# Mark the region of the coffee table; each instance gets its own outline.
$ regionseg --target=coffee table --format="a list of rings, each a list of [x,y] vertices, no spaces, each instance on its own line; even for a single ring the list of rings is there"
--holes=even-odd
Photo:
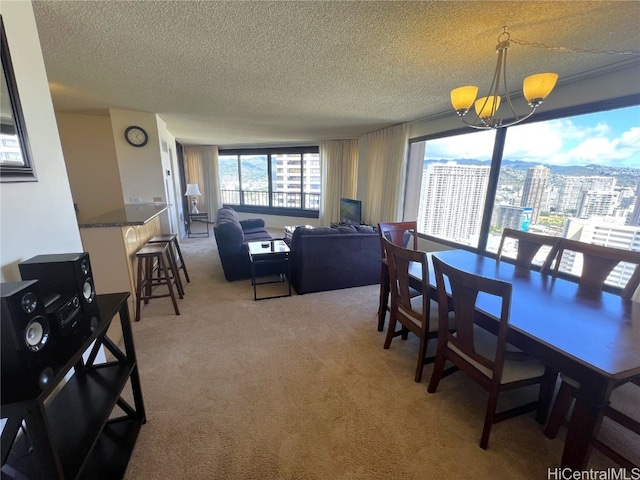
[[[251,267],[251,279],[253,287],[255,301],[264,299],[285,297],[291,295],[289,247],[283,240],[268,240],[262,241],[248,242],[249,255]],[[280,264],[282,268],[279,280],[273,280],[257,282],[256,277],[256,266],[265,265],[274,265]],[[261,285],[284,282],[286,278],[288,293],[280,295],[276,295],[266,296],[258,298],[257,293],[257,285]]]

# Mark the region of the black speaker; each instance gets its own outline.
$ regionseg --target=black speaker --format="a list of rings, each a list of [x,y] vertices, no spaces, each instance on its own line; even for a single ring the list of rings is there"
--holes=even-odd
[[[35,280],[5,283],[0,284],[1,292],[1,384],[0,397],[3,405],[35,398],[49,385],[63,365],[60,361],[56,345],[56,340],[42,298],[39,282]]]
[[[87,324],[94,329],[100,320],[93,277],[88,252],[78,253],[48,254],[36,256],[19,264],[20,272],[23,280],[38,279],[43,293],[48,298],[65,298],[76,295],[80,301],[82,317],[73,327],[83,329]]]

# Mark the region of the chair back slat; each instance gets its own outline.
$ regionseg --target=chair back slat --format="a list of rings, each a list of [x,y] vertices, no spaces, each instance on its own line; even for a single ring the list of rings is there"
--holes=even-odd
[[[631,276],[622,290],[621,294],[622,298],[630,299],[634,294],[640,284],[640,252],[586,243],[570,239],[561,239],[552,273],[554,277],[558,275],[560,266],[566,253],[571,252],[582,255],[582,271],[578,278],[579,285],[584,289],[590,291],[600,291],[613,270],[621,263],[630,264],[635,267]]]
[[[537,234],[506,228],[502,231],[502,236],[497,255],[497,260],[500,261],[502,257],[504,245],[507,238],[511,238],[517,240],[518,246],[516,257],[514,263],[519,266],[523,267],[530,268],[534,259],[542,247],[549,246],[550,250],[540,269],[541,272],[548,273],[552,262],[556,255],[562,238],[546,235]]]
[[[405,248],[411,248],[414,250],[418,250],[417,235],[417,221],[408,221],[404,222],[378,223],[378,231],[381,243],[381,250],[382,258],[386,258],[384,246],[382,240],[386,239],[395,245],[401,246]],[[408,245],[413,237],[413,243],[412,248]]]
[[[493,371],[493,381],[500,382],[502,374],[504,351],[507,337],[512,287],[511,283],[479,276],[472,273],[459,270],[445,263],[434,255],[432,259],[436,280],[439,308],[439,329],[438,336],[444,338],[474,361]],[[474,336],[474,326],[477,322],[477,300],[480,293],[492,295],[500,299],[500,310],[496,319],[499,323],[495,355],[491,359],[477,351]],[[449,287],[453,310],[456,320],[456,331],[455,335],[449,332],[447,326],[447,319],[449,307],[448,303],[447,283]]]
[[[385,238],[383,238],[383,243],[388,261],[391,292],[392,310],[396,309],[392,302],[397,302],[398,314],[408,317],[412,317],[419,325],[423,323],[425,318],[425,314],[430,296],[430,288],[428,282],[428,263],[425,252],[414,250],[410,250],[394,244]],[[421,311],[414,311],[411,304],[411,299],[416,295],[412,295],[413,290],[410,285],[409,269],[412,262],[421,265],[422,275],[427,281],[423,281],[422,294],[423,295]]]

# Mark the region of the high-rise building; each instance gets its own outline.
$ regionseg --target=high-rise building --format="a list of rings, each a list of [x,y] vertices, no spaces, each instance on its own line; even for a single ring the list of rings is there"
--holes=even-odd
[[[635,205],[633,211],[628,220],[627,224],[631,226],[640,226],[640,182],[636,189],[636,198]]]
[[[547,198],[545,194],[548,187],[548,183],[550,178],[550,170],[542,165],[538,165],[528,169],[525,179],[521,204],[522,207],[532,207],[532,216],[531,223],[536,224],[542,209],[544,199]]]
[[[578,205],[577,218],[589,218],[593,216],[605,216],[612,215],[614,210],[618,204],[619,192],[611,190],[606,191],[588,190],[582,190]]]
[[[320,175],[321,177],[319,154],[305,154],[297,154],[282,154],[272,155],[273,205],[281,207],[312,209],[318,209],[321,188]],[[304,167],[304,175],[301,176],[301,172]]]
[[[421,194],[418,216],[418,230],[423,233],[471,245],[471,238],[479,235],[490,170],[489,166],[460,165],[451,162],[444,164],[429,164],[423,172]]]
[[[588,219],[568,219],[565,225],[564,237],[587,243],[635,251],[640,251],[640,227],[634,227],[606,221],[604,217],[592,217]],[[634,271],[636,266],[622,263],[614,269],[607,279],[606,283],[615,287],[624,287]],[[582,258],[574,252],[567,252],[563,257],[559,270],[579,276],[582,270]]]
[[[614,190],[616,183],[616,179],[612,177],[598,176],[565,176],[562,180],[562,184],[558,196],[557,207],[557,211],[563,213],[572,211],[577,212],[581,192],[585,190],[596,190],[603,191]]]
[[[521,226],[522,216],[525,207],[508,205],[499,205],[497,208],[497,218],[495,223],[493,224],[501,228],[509,228],[519,230]]]

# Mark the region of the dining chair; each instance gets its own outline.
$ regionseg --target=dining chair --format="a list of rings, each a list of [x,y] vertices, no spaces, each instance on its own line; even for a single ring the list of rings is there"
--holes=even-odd
[[[552,261],[556,257],[559,245],[562,238],[548,235],[543,235],[506,228],[502,232],[501,240],[498,248],[496,260],[501,261],[504,253],[505,241],[508,239],[513,239],[517,241],[517,251],[515,259],[513,259],[514,264],[521,267],[531,268],[534,259],[543,247],[551,247],[540,268],[541,272],[546,273],[549,271]]]
[[[606,246],[591,244],[569,239],[562,239],[558,247],[558,251],[551,272],[552,276],[558,276],[562,262],[566,255],[573,253],[575,258],[578,253],[582,258],[582,269],[581,274],[577,276],[577,281],[583,292],[587,293],[590,291],[597,292],[601,291],[609,275],[619,263],[631,264],[633,270],[625,286],[619,294],[626,299],[631,298],[640,284],[640,251],[625,250]],[[572,279],[572,274],[566,276]]]
[[[385,238],[382,239],[388,264],[391,297],[390,318],[384,345],[384,349],[389,349],[393,338],[397,336],[407,339],[408,331],[418,336],[420,342],[415,375],[415,381],[419,383],[422,379],[424,364],[432,362],[433,358],[427,358],[427,341],[438,336],[438,306],[436,302],[431,300],[429,280],[429,269],[426,253],[421,251],[406,249],[393,243]],[[418,296],[414,295],[415,290],[410,285],[409,268],[412,263],[418,264],[421,268],[422,286]],[[448,318],[447,329],[456,328],[451,314]],[[401,325],[400,329],[396,330],[397,323]]]
[[[631,299],[640,285],[640,252],[590,244],[569,239],[563,239],[560,244],[552,272],[552,276],[557,276],[564,254],[571,251],[582,255],[582,271],[577,280],[584,294],[597,293],[601,291],[607,278],[617,265],[623,262],[633,266],[630,276],[619,295],[625,299]],[[555,438],[570,408],[574,398],[580,387],[579,382],[565,374],[561,373],[561,382],[545,431],[545,435],[550,438]],[[607,409],[603,414],[607,415]]]
[[[379,305],[378,314],[378,331],[383,332],[386,314],[389,309],[389,300],[390,288],[388,268],[383,240],[385,238],[394,244],[407,248],[412,241],[413,250],[418,250],[417,235],[417,221],[408,221],[404,222],[378,223],[378,231],[380,239],[381,251],[381,264],[380,287]],[[415,297],[421,293],[413,291]]]
[[[624,382],[614,388],[610,396],[609,403],[603,410],[603,419],[591,441],[591,445],[622,466],[630,469],[639,467],[638,461],[634,462],[626,457],[612,446],[610,440],[601,439],[601,434],[604,418],[628,430],[633,434],[640,436],[640,376],[630,381]],[[569,387],[568,400],[559,419],[550,419],[545,430],[545,435],[550,438],[556,438],[560,427],[567,422],[563,416],[569,409],[573,391],[572,384],[565,379],[560,389]],[[609,437],[619,430],[611,429]],[[555,401],[554,410],[559,401]]]
[[[610,404],[604,409],[603,416],[603,420],[608,419],[612,422],[629,431],[629,434],[637,436],[636,445],[640,445],[640,377],[636,377],[634,380],[624,383],[613,390],[610,399]],[[636,458],[632,460],[621,453],[610,445],[611,438],[606,438],[606,435],[598,435],[592,441],[593,447],[599,450],[620,465],[630,470],[636,468],[640,468],[640,460]],[[604,433],[602,427],[599,432]]]
[[[446,360],[454,364],[489,393],[480,445],[485,450],[488,446],[492,424],[537,409],[537,421],[542,424],[546,418],[557,374],[554,370],[507,343],[512,286],[509,282],[479,276],[475,274],[457,269],[445,263],[434,255],[432,261],[436,277],[439,311],[439,329],[435,363],[428,389],[428,393],[435,393],[443,375]],[[496,413],[498,397],[502,392],[536,384],[540,386],[537,400]],[[479,296],[494,299],[489,317],[479,315],[476,304]],[[448,309],[447,300],[450,295],[456,323],[456,330],[453,334],[447,329]],[[479,322],[484,317],[491,325],[493,317],[497,335],[480,326]],[[445,287],[449,284],[449,294]]]

